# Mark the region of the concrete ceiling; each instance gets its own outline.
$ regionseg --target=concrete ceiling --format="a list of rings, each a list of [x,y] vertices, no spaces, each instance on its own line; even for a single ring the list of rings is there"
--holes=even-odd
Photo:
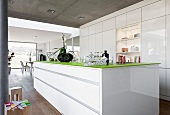
[[[78,27],[86,23],[99,18],[106,15],[126,7],[141,1],[143,0],[8,0],[8,13],[9,17],[19,18],[24,19],[36,21],[49,23],[54,24],[67,26],[74,27]],[[55,11],[55,13],[49,13],[46,11],[50,9]],[[84,17],[84,19],[79,19],[79,17]]]
[[[9,41],[25,42],[41,43],[49,42],[50,41],[54,41],[58,39],[62,39],[62,33],[54,32],[39,30],[30,29],[15,27],[9,27],[8,30]],[[64,33],[66,39],[70,37],[71,34],[68,34]]]

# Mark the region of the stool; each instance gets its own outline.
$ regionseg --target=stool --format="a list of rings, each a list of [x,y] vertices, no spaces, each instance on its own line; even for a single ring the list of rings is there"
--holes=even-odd
[[[10,101],[15,101],[23,100],[22,99],[22,87],[12,87],[14,88],[9,88],[9,97]],[[16,100],[15,100],[15,96],[16,96]]]

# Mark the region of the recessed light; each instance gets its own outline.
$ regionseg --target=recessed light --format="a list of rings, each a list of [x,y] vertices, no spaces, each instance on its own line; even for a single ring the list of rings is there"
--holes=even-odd
[[[32,37],[35,38],[37,38],[37,36]]]
[[[47,12],[50,13],[55,13],[55,10],[48,9]]]
[[[83,17],[79,17],[80,20],[83,20],[85,18]]]
[[[14,4],[14,1],[13,0],[9,0],[10,5],[11,4]]]

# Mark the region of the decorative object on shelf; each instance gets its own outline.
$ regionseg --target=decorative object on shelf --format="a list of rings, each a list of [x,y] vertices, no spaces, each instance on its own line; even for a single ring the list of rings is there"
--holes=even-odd
[[[106,63],[106,65],[109,65],[109,53],[108,55],[107,51],[106,49],[102,55],[102,57],[106,57],[107,58]]]
[[[69,62],[73,60],[73,55],[71,53],[67,53],[66,50],[66,46],[64,38],[65,35],[63,33],[62,39],[63,43],[63,47],[59,48],[53,48],[57,50],[53,53],[53,55],[56,54],[59,50],[59,53],[57,57],[57,59],[61,62]],[[74,51],[69,51],[72,52]]]
[[[133,36],[134,35],[129,35],[129,39],[134,39]]]
[[[124,40],[128,40],[130,38],[127,37],[125,37],[120,39]]]
[[[137,56],[135,56],[134,59],[134,63],[138,62],[137,61]]]
[[[126,62],[126,56],[120,55],[119,55],[118,59],[118,63],[121,64],[125,64]]]
[[[132,33],[129,35],[129,39],[134,39],[134,37]]]
[[[128,48],[122,48],[122,52],[128,52]]]
[[[126,63],[134,63],[134,59],[136,55],[137,57],[137,61],[136,61],[138,64],[138,56],[140,56],[141,39],[140,36],[141,38],[141,25],[139,22],[138,24],[130,25],[127,26],[122,28],[117,28],[116,41],[116,63],[120,62],[119,61],[119,55],[127,56],[126,57]]]
[[[94,55],[91,51],[87,57],[86,55],[85,62],[84,66],[89,66],[102,65],[106,65],[107,58],[106,57],[102,57],[102,53],[100,57],[99,55],[99,52],[95,52],[95,53]]]
[[[136,33],[135,35],[134,33],[134,38],[139,38],[140,37],[140,33]]]
[[[140,63],[141,59],[140,60],[140,56],[138,56],[138,63]]]
[[[131,46],[131,49],[130,47],[131,52],[135,52],[139,51],[139,47]]]
[[[123,56],[121,55],[119,55],[118,59],[118,63],[121,64],[123,63]]]

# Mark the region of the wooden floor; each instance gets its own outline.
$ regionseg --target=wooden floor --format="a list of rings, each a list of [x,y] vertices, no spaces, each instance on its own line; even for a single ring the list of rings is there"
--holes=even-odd
[[[170,102],[168,101],[160,100],[160,115],[170,115]]]
[[[12,87],[19,86],[23,88],[23,98],[25,98],[29,100],[31,102],[32,106],[32,115],[61,115],[53,106],[36,91],[33,87],[33,81],[32,76],[30,76],[29,72],[22,74],[20,70],[13,70],[12,69],[11,74],[9,77],[9,87]],[[160,100],[160,115],[170,115],[170,102],[162,100]]]
[[[62,115],[49,103],[48,102],[48,101],[39,94],[33,87],[33,81],[32,76],[30,76],[29,72],[22,74],[20,70],[17,70],[15,69],[11,71],[11,75],[9,77],[9,87],[14,87],[19,86],[23,88],[23,99],[28,99],[30,101],[32,108],[32,115]]]

